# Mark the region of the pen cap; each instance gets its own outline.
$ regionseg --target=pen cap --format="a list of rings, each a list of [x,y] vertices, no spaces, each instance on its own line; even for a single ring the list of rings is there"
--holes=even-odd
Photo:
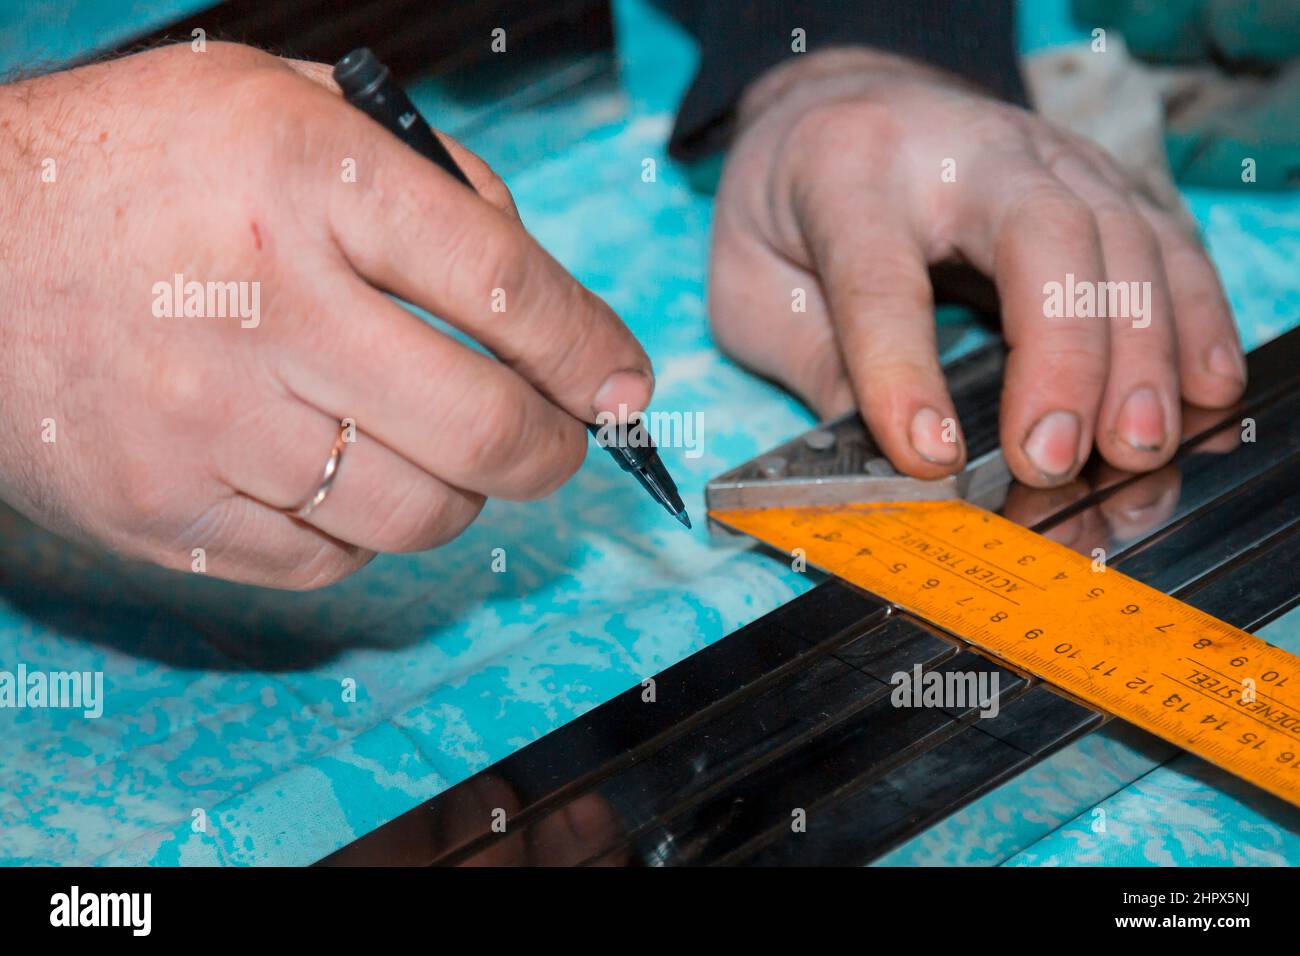
[[[385,81],[389,72],[369,48],[363,47],[350,52],[333,66],[333,77],[347,99],[363,96]]]
[[[382,64],[369,48],[362,47],[351,51],[334,66],[333,75],[342,90],[345,100],[369,116],[398,138],[469,188],[473,189],[471,182],[425,121],[404,90],[393,79],[388,68]]]

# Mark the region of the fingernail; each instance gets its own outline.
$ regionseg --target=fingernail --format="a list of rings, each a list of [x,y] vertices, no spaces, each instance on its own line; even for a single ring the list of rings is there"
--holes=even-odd
[[[945,421],[937,410],[927,407],[919,410],[915,415],[910,426],[910,440],[917,453],[931,463],[946,465],[953,464],[959,459],[961,452],[961,438],[954,420]]]
[[[1022,445],[1022,449],[1031,462],[1045,478],[1053,479],[1062,477],[1072,472],[1075,466],[1081,426],[1078,416],[1072,412],[1057,410],[1044,415],[1031,430]]]
[[[647,374],[639,370],[625,369],[614,373],[607,378],[598,391],[593,402],[593,412],[598,416],[602,414],[620,414],[620,407],[627,413],[643,411],[649,403],[652,391],[651,380]]]
[[[1222,377],[1230,379],[1236,382],[1243,382],[1245,378],[1245,368],[1244,359],[1239,349],[1225,344],[1217,344],[1210,349],[1207,358],[1207,366],[1211,372]]]
[[[1122,407],[1116,422],[1116,433],[1121,440],[1140,451],[1156,451],[1163,447],[1167,437],[1163,406],[1152,388],[1144,386],[1135,390],[1128,398]]]

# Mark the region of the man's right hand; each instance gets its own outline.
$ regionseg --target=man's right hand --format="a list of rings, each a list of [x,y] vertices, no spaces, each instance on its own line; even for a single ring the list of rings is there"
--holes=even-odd
[[[198,547],[214,575],[269,586],[309,589],[340,579],[380,552],[425,549],[445,543],[467,527],[489,496],[523,500],[547,495],[576,471],[588,445],[584,426],[603,411],[644,409],[653,388],[650,360],[612,310],[564,271],[524,230],[502,182],[471,153],[447,143],[480,192],[477,196],[342,100],[322,65],[288,61],[237,45],[209,44],[203,53],[182,44],[0,88],[0,300],[0,496],[39,523],[166,566],[190,569]],[[243,284],[248,315],[184,317],[184,302],[165,302],[176,274],[186,282]],[[328,497],[304,522],[285,515],[315,492],[344,419],[357,426]],[[432,328],[386,296],[387,291],[439,316],[495,353],[499,362]]]

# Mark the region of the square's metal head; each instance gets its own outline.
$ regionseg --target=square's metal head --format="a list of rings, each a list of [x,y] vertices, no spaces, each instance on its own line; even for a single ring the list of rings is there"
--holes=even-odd
[[[706,487],[706,503],[709,510],[794,506],[833,505],[895,500],[934,500],[960,497],[996,510],[1002,503],[1010,477],[997,440],[997,417],[1005,349],[999,344],[987,346],[951,364],[946,370],[949,387],[968,442],[968,463],[961,473],[932,482],[900,475],[883,455],[860,416],[855,412],[833,419],[711,480]]]

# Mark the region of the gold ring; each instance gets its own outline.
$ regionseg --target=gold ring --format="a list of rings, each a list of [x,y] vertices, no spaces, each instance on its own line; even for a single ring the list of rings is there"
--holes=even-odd
[[[305,519],[324,502],[336,477],[345,445],[346,425],[341,424],[339,432],[324,468],[322,480],[315,492],[311,495],[303,505],[292,509],[285,509],[286,513],[298,519]]]

